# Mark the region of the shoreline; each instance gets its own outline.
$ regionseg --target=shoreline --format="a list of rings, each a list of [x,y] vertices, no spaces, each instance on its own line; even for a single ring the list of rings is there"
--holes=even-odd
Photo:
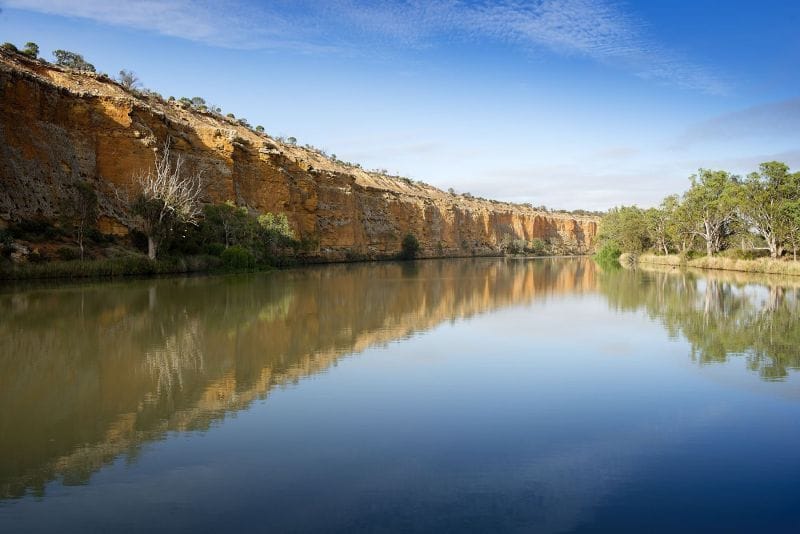
[[[716,256],[712,257],[707,256],[686,260],[677,255],[666,255],[644,254],[637,256],[629,254],[622,254],[619,260],[621,265],[642,263],[669,266],[681,268],[692,268],[704,270],[713,270],[793,276],[800,276],[800,261],[766,258],[752,259],[754,260],[728,258]]]
[[[422,256],[411,259],[404,259],[392,257],[365,259],[317,261],[304,259],[288,259],[275,265],[255,265],[249,268],[226,267],[219,258],[212,256],[192,256],[177,258],[170,258],[152,261],[142,255],[125,258],[78,261],[80,260],[22,264],[9,268],[0,268],[0,287],[19,283],[40,281],[44,282],[107,281],[126,279],[141,279],[203,275],[214,276],[234,274],[263,272],[309,266],[399,261],[400,262],[412,261],[481,258],[499,258],[524,260],[586,257],[590,254],[554,255],[508,255],[500,253],[490,254],[443,256]]]

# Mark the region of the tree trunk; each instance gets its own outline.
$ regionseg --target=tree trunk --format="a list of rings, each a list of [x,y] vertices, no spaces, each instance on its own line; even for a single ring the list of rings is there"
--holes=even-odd
[[[707,256],[712,258],[713,254],[713,248],[712,239],[708,239],[706,240],[707,252]]]
[[[157,249],[157,243],[152,235],[148,235],[148,255],[149,259],[154,260],[156,259]]]

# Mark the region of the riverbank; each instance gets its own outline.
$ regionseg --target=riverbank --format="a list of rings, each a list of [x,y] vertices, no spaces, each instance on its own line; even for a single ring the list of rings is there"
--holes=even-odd
[[[31,280],[96,280],[130,277],[141,277],[196,274],[228,274],[238,272],[257,272],[296,266],[344,263],[358,263],[380,261],[404,261],[396,256],[375,259],[361,258],[349,259],[338,261],[319,261],[319,258],[290,259],[286,258],[274,265],[257,263],[252,265],[230,264],[215,256],[205,255],[163,259],[154,261],[144,256],[131,256],[123,258],[40,262],[11,265],[0,265],[0,283]],[[480,254],[465,256],[419,256],[414,260],[467,258],[474,257],[491,257],[515,259],[536,259],[584,257],[588,255],[527,255]]]
[[[644,254],[640,255],[622,254],[619,260],[623,266],[633,263],[652,264],[680,267],[688,267],[707,270],[720,270],[753,273],[773,274],[795,276],[800,276],[800,261],[767,258],[749,259],[738,259],[715,256],[686,259],[678,255],[666,255]]]
[[[131,256],[122,258],[42,262],[0,267],[0,282],[45,279],[93,279],[114,278],[130,276],[153,276],[175,274],[229,272],[230,270],[219,258],[212,256],[191,256],[153,261],[144,256]]]

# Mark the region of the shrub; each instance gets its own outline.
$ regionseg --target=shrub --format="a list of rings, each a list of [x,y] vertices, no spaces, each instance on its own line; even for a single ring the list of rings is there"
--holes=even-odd
[[[420,245],[418,240],[414,234],[408,233],[403,239],[401,245],[401,251],[399,255],[400,259],[414,259],[417,255],[420,249]]]
[[[598,250],[594,257],[597,262],[601,264],[611,264],[618,263],[621,251],[615,243],[611,242],[605,242]]]
[[[250,251],[238,245],[231,246],[222,252],[221,258],[226,268],[235,269],[251,269],[255,267],[255,258]]]
[[[65,247],[60,247],[57,251],[58,258],[64,261],[68,261],[75,260],[80,258],[80,251],[72,247]]]
[[[39,218],[40,219],[33,219],[23,220],[17,223],[10,228],[10,234],[16,238],[34,242],[50,240],[54,239],[60,235],[60,230],[47,220]]]
[[[216,257],[220,257],[226,249],[222,243],[210,243],[205,246],[205,250],[206,254]]]
[[[529,245],[529,250],[534,254],[539,255],[543,255],[547,253],[547,243],[543,239],[539,238],[534,238]]]
[[[18,53],[19,51],[16,46],[12,43],[8,42],[6,42],[1,45],[0,44],[0,49],[7,52]]]

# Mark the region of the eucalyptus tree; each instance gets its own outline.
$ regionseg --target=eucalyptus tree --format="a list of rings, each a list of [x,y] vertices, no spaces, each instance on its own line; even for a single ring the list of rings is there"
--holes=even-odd
[[[172,158],[170,152],[169,140],[165,143],[162,152],[156,155],[154,167],[135,177],[136,197],[130,208],[139,217],[142,230],[148,239],[148,255],[150,259],[156,259],[159,245],[164,239],[168,238],[177,224],[196,224],[202,212],[200,201],[205,185],[201,171],[189,173],[183,168],[185,163],[182,155]]]
[[[788,242],[796,242],[795,219],[793,207],[800,199],[800,173],[791,174],[787,165],[780,162],[773,161],[760,164],[758,172],[751,173],[743,183],[738,196],[738,213],[746,225],[764,239],[773,259],[781,256]]]
[[[687,208],[678,195],[670,195],[663,200],[661,206],[669,215],[667,222],[667,231],[668,239],[679,252],[685,253],[692,248],[696,240],[695,225],[689,216]]]
[[[684,194],[682,214],[692,226],[692,233],[705,241],[707,255],[711,256],[722,249],[725,238],[731,231],[731,225],[735,220],[737,212],[737,201],[740,184],[738,177],[725,171],[714,171],[706,169],[700,169],[698,174],[691,176],[691,188]]]
[[[647,216],[645,211],[635,206],[619,206],[611,209],[602,219],[599,231],[599,238],[601,242],[611,242],[618,246],[621,251],[626,252],[639,253],[648,249],[652,243],[648,230]]]

